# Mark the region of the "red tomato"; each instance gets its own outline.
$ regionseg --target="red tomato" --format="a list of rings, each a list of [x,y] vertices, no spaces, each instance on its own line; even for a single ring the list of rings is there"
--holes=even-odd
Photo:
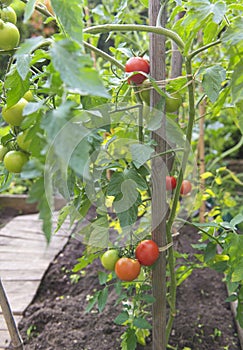
[[[176,185],[176,178],[173,176],[166,176],[166,189],[167,191],[171,191],[171,190],[175,189]]]
[[[181,187],[180,192],[181,195],[185,195],[191,192],[192,188],[191,182],[188,180],[183,180],[182,183]]]
[[[116,263],[115,268],[115,272],[118,278],[124,281],[132,281],[137,278],[140,272],[141,265],[140,264],[138,260],[133,259],[125,257],[121,257]]]
[[[150,72],[150,65],[148,61],[141,57],[131,57],[127,62],[125,66],[125,71],[129,73],[137,71],[141,71],[147,74]],[[147,78],[143,75],[138,73],[134,75],[128,79],[128,83],[134,82],[136,84],[141,84]]]
[[[139,243],[136,249],[135,254],[136,257],[141,264],[145,266],[149,266],[153,265],[158,258],[159,256],[159,249],[157,244],[152,240],[144,240]]]

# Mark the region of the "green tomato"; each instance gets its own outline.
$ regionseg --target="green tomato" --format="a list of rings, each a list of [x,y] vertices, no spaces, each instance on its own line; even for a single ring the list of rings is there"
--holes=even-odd
[[[10,172],[15,173],[19,173],[21,172],[23,167],[26,163],[28,161],[28,157],[24,152],[20,151],[12,150],[14,151],[9,151],[5,156],[3,161],[4,163],[5,168]]]
[[[7,8],[3,8],[0,12],[0,18],[5,22],[10,22],[14,24],[16,24],[17,20],[17,16],[13,8],[11,7],[5,7]]]
[[[23,113],[24,107],[29,103],[23,98],[21,98],[18,102],[18,103],[14,105],[9,108],[6,107],[8,106],[4,106],[2,110],[2,116],[4,120],[8,123],[13,126],[20,126],[24,118]]]
[[[104,268],[111,271],[115,269],[116,262],[119,260],[119,254],[117,249],[112,249],[108,250],[103,254],[101,258],[101,262]]]
[[[28,138],[29,139],[26,139],[27,133],[29,131],[25,130],[27,131],[21,131],[17,136],[16,140],[19,147],[23,150],[27,152],[31,151],[30,150],[30,145],[32,141],[32,140]]]
[[[170,96],[167,95],[165,99],[166,112],[171,113],[176,112],[178,110],[182,103],[182,99],[181,95],[177,92],[171,93],[170,92]]]
[[[0,21],[0,49],[3,50],[11,50],[18,46],[20,38],[20,35],[17,27],[12,23],[6,22],[6,23],[1,20]]]
[[[2,145],[0,145],[0,161],[3,161],[5,155],[8,151],[8,148]]]

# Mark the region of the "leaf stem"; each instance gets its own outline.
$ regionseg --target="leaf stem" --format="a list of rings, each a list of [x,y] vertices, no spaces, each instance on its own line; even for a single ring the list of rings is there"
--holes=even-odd
[[[162,27],[150,26],[146,25],[126,24],[121,25],[117,24],[103,24],[105,25],[101,25],[90,27],[89,27],[83,30],[84,33],[91,34],[97,34],[115,31],[123,32],[132,31],[137,31],[153,33],[160,35],[163,35],[169,38],[175,42],[182,52],[184,49],[185,44],[179,35],[175,32],[168,29]]]
[[[220,44],[221,42],[221,40],[219,39],[206,45],[201,47],[194,51],[189,54],[187,58],[188,59],[190,60],[200,53],[212,47]]]
[[[116,66],[123,71],[125,71],[125,66],[113,57],[99,49],[89,43],[84,41],[83,43],[85,47],[91,51],[95,52],[98,55],[106,60],[110,62]]]
[[[53,20],[55,20],[55,17],[46,9],[41,6],[37,5],[35,5],[35,9],[39,12],[46,16],[47,17],[53,17]],[[28,2],[28,0],[20,0],[24,3],[27,4]]]

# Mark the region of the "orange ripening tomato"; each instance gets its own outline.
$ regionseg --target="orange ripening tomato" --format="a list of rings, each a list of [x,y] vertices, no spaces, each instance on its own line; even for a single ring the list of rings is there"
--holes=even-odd
[[[121,257],[116,263],[115,268],[115,272],[118,278],[122,280],[123,281],[132,281],[137,278],[140,272],[141,266],[138,260],[133,259],[125,257]]]

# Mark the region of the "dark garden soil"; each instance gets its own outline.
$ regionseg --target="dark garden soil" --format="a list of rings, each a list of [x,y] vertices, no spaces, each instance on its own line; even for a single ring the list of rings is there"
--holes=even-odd
[[[122,332],[122,328],[114,324],[113,320],[119,314],[119,307],[115,306],[116,296],[115,291],[111,292],[108,303],[104,311],[100,314],[96,311],[85,313],[85,308],[87,304],[87,296],[92,294],[93,290],[100,288],[97,277],[97,270],[101,269],[99,261],[88,267],[85,273],[77,283],[71,283],[70,278],[71,270],[77,259],[82,254],[83,246],[78,240],[72,238],[61,253],[55,259],[46,273],[35,298],[33,302],[27,309],[24,317],[20,323],[19,328],[25,344],[25,350],[118,350]],[[229,304],[225,302],[227,296],[226,289],[222,281],[222,276],[215,272],[207,269],[200,270],[195,271],[179,288],[177,305],[178,313],[174,325],[170,344],[174,346],[173,349],[214,350],[233,350],[240,349],[233,318]],[[191,243],[197,242],[197,234],[191,228],[185,227],[177,239],[178,248],[183,252],[192,253]],[[137,349],[152,350],[151,338],[149,338],[147,347],[138,346]]]

